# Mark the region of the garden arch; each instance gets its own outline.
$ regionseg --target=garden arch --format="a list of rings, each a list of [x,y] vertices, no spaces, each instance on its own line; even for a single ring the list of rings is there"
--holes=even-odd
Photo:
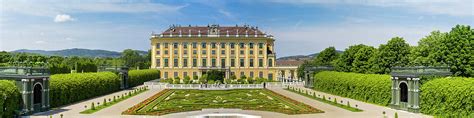
[[[400,102],[408,102],[408,84],[407,86],[406,82],[400,82],[399,86],[400,90],[399,88],[400,92]]]

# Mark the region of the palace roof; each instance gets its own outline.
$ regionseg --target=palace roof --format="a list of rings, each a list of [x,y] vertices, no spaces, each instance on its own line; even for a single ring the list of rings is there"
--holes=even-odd
[[[272,37],[271,35],[267,35],[267,34],[259,30],[258,27],[251,26],[247,25],[239,26],[238,25],[234,26],[221,26],[217,25],[199,26],[190,26],[192,25],[187,26],[173,25],[168,28],[168,29],[164,31],[160,34],[152,34],[152,36],[159,37]]]

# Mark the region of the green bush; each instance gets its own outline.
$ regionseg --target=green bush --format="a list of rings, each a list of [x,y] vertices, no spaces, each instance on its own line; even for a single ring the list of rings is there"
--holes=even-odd
[[[13,81],[4,80],[0,80],[0,118],[11,118],[15,116],[20,109],[21,101],[20,93],[15,84]]]
[[[97,73],[80,73],[64,74],[60,74],[52,75],[50,81],[50,99],[52,107],[56,107],[68,104],[87,99],[94,97],[103,95],[114,92],[120,90],[120,81],[119,77],[115,74],[111,72],[99,72]]]
[[[155,69],[147,69],[143,70],[130,70],[128,73],[129,78],[128,81],[130,87],[134,87],[143,84],[145,82],[156,79],[159,79],[160,77],[159,73],[160,74],[159,70]]]
[[[474,115],[474,78],[463,78],[458,77],[454,78],[444,78],[436,79],[427,82],[421,86],[420,90],[422,91],[420,97],[420,109],[422,113],[436,115],[443,115],[452,114],[466,116],[470,115]]]
[[[344,97],[346,97],[366,102],[368,102],[386,106],[388,105],[391,99],[391,81],[389,75],[367,74],[350,73],[342,72],[335,72],[323,71],[325,72],[320,72],[315,75],[314,85],[314,89],[320,91],[329,93]]]

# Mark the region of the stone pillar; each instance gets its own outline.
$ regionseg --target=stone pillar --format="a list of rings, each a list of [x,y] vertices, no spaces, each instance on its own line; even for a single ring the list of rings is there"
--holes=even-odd
[[[414,87],[413,94],[413,112],[417,112],[415,113],[419,112],[420,107],[419,106],[419,98],[420,100],[419,93],[420,95],[419,91],[420,93],[419,88],[420,84],[419,83],[420,78],[413,78]]]
[[[395,105],[398,106],[400,102],[400,96],[399,85],[398,87],[399,83],[399,78],[397,77],[395,77],[395,92],[396,90],[395,95]]]
[[[391,94],[392,96],[391,101],[391,105],[395,105],[396,103],[396,96],[397,98],[396,93],[397,92],[396,87],[397,85],[395,77],[391,77],[392,85],[391,90],[392,90]]]
[[[413,105],[413,97],[412,99],[413,95],[412,97],[413,90],[412,83],[412,78],[407,78],[407,82],[408,96],[408,109],[411,109]]]

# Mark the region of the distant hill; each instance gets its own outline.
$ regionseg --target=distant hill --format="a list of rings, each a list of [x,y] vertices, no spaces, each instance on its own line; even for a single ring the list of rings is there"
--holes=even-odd
[[[27,53],[33,53],[42,55],[53,56],[65,56],[70,57],[70,56],[89,57],[119,57],[121,56],[121,52],[110,51],[106,50],[96,50],[88,49],[72,48],[74,49],[55,50],[51,51],[39,50],[33,50],[23,49],[12,51],[10,52]],[[141,55],[145,55],[148,53],[145,51],[135,50],[138,51]]]
[[[307,55],[303,55],[287,56],[278,58],[277,60],[310,60],[317,56],[318,55],[320,54],[318,53],[314,53],[312,54]],[[342,53],[344,51],[336,50],[338,53]]]

